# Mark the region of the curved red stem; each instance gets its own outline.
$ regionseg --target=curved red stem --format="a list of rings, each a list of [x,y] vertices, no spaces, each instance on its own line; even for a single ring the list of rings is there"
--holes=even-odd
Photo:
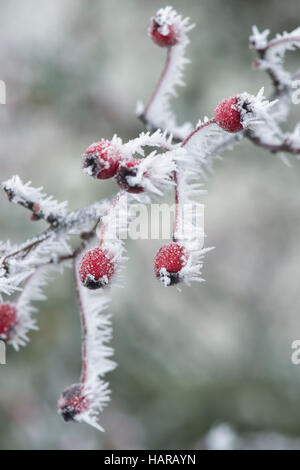
[[[85,382],[87,373],[87,341],[86,343],[87,329],[85,315],[82,303],[82,301],[80,293],[80,288],[78,282],[76,263],[76,258],[73,263],[73,271],[77,298],[80,312],[81,325],[82,331],[82,366],[80,382],[82,385]]]

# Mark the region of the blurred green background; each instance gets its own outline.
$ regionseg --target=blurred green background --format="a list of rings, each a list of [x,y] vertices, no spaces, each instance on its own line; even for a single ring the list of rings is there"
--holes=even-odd
[[[101,423],[107,431],[103,434],[85,425],[65,424],[56,413],[56,401],[62,389],[78,380],[80,368],[80,327],[71,271],[53,280],[46,290],[49,300],[40,305],[39,332],[31,333],[31,343],[19,353],[8,350],[7,366],[0,366],[0,449],[40,449],[267,448],[300,448],[300,367],[291,363],[291,342],[300,338],[299,240],[300,234],[300,162],[291,157],[292,167],[288,169],[278,158],[244,142],[215,165],[215,174],[204,184],[209,194],[204,198],[207,245],[217,248],[206,257],[204,272],[206,282],[183,290],[165,289],[154,279],[152,268],[153,256],[161,242],[144,241],[128,242],[129,259],[124,278],[124,289],[113,289],[111,308],[113,318],[115,358],[120,366],[108,376],[113,393],[111,402],[102,415]],[[74,209],[116,192],[116,185],[110,181],[96,182],[81,173],[81,154],[91,142],[117,134],[125,140],[135,137],[143,128],[134,115],[136,99],[147,100],[162,66],[164,51],[154,46],[146,35],[149,18],[163,4],[159,1],[45,0],[2,0],[0,4],[0,77],[7,84],[7,104],[0,107],[0,169],[2,181],[16,173],[61,200],[67,199]],[[198,26],[190,33],[191,43],[187,51],[192,64],[187,67],[185,87],[175,105],[181,122],[211,116],[216,105],[223,97],[242,91],[255,93],[263,86],[270,92],[268,77],[264,73],[251,70],[251,62],[256,58],[247,46],[252,24],[271,29],[273,34],[298,27],[300,22],[300,1],[271,1],[203,0],[185,2],[173,1],[173,6],[185,16],[189,16]],[[43,222],[32,224],[25,209],[10,205],[3,194],[0,199],[0,238],[21,241],[44,228]],[[290,68],[299,66],[299,51],[287,56]],[[293,105],[290,127],[299,119],[299,107]]]

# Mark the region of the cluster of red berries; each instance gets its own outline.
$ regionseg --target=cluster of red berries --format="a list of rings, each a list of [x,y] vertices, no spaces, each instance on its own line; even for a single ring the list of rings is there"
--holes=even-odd
[[[99,248],[95,248],[86,252],[82,257],[79,268],[79,276],[82,284],[89,289],[96,289],[108,286],[116,270],[115,262],[112,254],[105,249]],[[164,282],[165,285],[174,285],[181,281],[180,272],[186,264],[188,258],[188,254],[185,248],[181,245],[174,242],[160,248],[155,257],[154,262],[154,269],[156,277]]]
[[[84,411],[88,408],[88,402],[87,398],[83,395],[82,390],[82,384],[73,384],[65,390],[62,393],[58,401],[58,410],[62,417],[66,421],[71,421],[79,414]]]
[[[10,302],[5,302],[0,305],[0,340],[7,342],[11,339],[15,327],[17,323],[17,311],[15,306]]]
[[[123,159],[119,150],[110,141],[102,139],[101,141],[94,143],[88,147],[83,156],[83,167],[84,171],[94,178],[101,179],[107,179],[115,177],[116,181],[120,188],[125,190],[130,193],[139,193],[144,191],[143,187],[139,185],[134,185],[130,184],[130,178],[136,176],[141,159],[133,158],[127,160]]]

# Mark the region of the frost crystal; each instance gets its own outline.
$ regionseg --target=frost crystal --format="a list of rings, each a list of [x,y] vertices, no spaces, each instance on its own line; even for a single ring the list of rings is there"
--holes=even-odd
[[[50,219],[61,218],[65,216],[67,211],[67,202],[58,203],[52,196],[48,196],[42,192],[43,187],[35,188],[31,186],[31,182],[23,183],[17,174],[2,184],[3,189],[5,190],[11,202],[18,204],[24,205],[30,209],[33,210],[47,220]],[[36,205],[36,209],[34,209],[34,205]]]
[[[270,31],[266,30],[260,33],[257,27],[253,25],[253,33],[250,39],[250,47],[257,50],[260,54],[261,57],[258,61],[258,67],[263,70],[271,71],[272,77],[279,89],[282,89],[286,87],[290,87],[292,78],[290,73],[284,69],[283,65],[285,53],[288,51],[292,51],[300,47],[300,27],[297,28],[290,33],[286,32],[282,34],[277,34],[275,38],[268,42],[267,39]]]
[[[17,321],[11,339],[7,342],[10,344],[18,351],[21,346],[25,346],[29,340],[28,333],[31,330],[38,330],[35,318],[33,318],[33,314],[37,312],[37,308],[31,304],[34,301],[38,301],[45,300],[46,298],[41,289],[46,285],[46,273],[45,268],[39,268],[35,273],[30,275],[25,282],[22,291],[16,300],[15,305],[17,312]]]
[[[212,170],[214,159],[246,138],[258,146],[278,155],[287,164],[286,153],[300,156],[300,123],[290,132],[283,132],[279,124],[287,118],[291,105],[293,76],[284,67],[285,52],[300,46],[300,27],[268,41],[269,29],[260,33],[255,26],[249,42],[259,58],[253,65],[267,72],[272,81],[273,93],[270,102],[264,98],[263,87],[255,97],[246,92],[224,100],[217,106],[213,119],[203,118],[194,129],[189,123],[179,126],[170,105],[171,98],[176,95],[176,86],[183,86],[183,70],[188,61],[185,57],[185,49],[189,41],[187,34],[192,28],[188,18],[184,19],[170,6],[159,10],[151,21],[149,32],[154,42],[167,50],[166,62],[156,88],[145,106],[138,104],[137,113],[148,131],[125,143],[115,134],[109,142],[103,139],[87,149],[83,161],[83,172],[100,180],[113,177],[122,190],[111,200],[102,200],[73,211],[68,211],[66,202],[60,203],[29,183],[24,184],[16,175],[2,185],[10,201],[30,210],[32,220],[42,219],[48,223],[47,228],[23,243],[0,242],[0,294],[16,296],[13,300],[2,304],[0,321],[2,337],[17,350],[27,343],[29,330],[37,329],[35,318],[36,309],[31,302],[45,299],[42,291],[50,269],[62,269],[72,263],[75,273],[75,281],[83,334],[82,374],[79,382],[68,387],[61,395],[58,402],[59,413],[66,420],[84,421],[100,430],[99,414],[110,399],[109,387],[104,375],[117,366],[111,359],[113,351],[108,345],[112,335],[110,316],[105,312],[108,302],[101,289],[89,290],[108,284],[117,285],[119,275],[126,259],[124,241],[127,237],[128,224],[135,216],[135,204],[150,204],[150,195],[162,196],[170,189],[174,190],[175,210],[173,240],[159,250],[155,259],[155,275],[165,286],[202,280],[203,256],[213,248],[204,248],[203,207],[200,201],[204,191],[202,183]],[[86,260],[87,271],[77,270],[80,256]],[[71,248],[70,238],[79,234],[80,240],[75,248]],[[84,284],[88,289],[79,282],[80,275]],[[95,237],[99,243],[95,249]]]
[[[103,428],[99,425],[99,414],[110,400],[110,395],[109,384],[103,380],[104,375],[114,369],[117,365],[110,358],[113,354],[113,349],[106,344],[111,340],[112,334],[110,315],[103,313],[107,308],[109,302],[108,298],[104,297],[102,291],[91,291],[83,287],[78,278],[76,282],[80,304],[84,334],[82,377],[80,385],[81,389],[80,392],[85,401],[85,406],[81,407],[80,411],[73,416],[73,419],[79,422],[85,422],[90,425],[103,432]],[[75,269],[75,276],[78,276],[78,269]]]
[[[187,34],[194,26],[189,23],[189,18],[183,18],[171,7],[169,6],[159,10],[154,18],[160,25],[174,25],[175,29],[178,34],[178,43],[168,49],[166,63],[158,84],[154,92],[147,105],[143,106],[139,101],[136,112],[138,116],[142,116],[147,122],[148,127],[166,129],[171,133],[182,139],[191,131],[192,127],[190,123],[186,123],[179,127],[176,122],[176,118],[170,106],[170,98],[177,96],[176,87],[185,85],[183,78],[183,72],[186,64],[190,62],[185,56],[185,50],[190,41],[189,40]]]

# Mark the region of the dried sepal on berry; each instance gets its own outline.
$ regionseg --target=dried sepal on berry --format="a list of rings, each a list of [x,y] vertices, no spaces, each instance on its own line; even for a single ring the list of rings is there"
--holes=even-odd
[[[137,194],[143,192],[145,188],[141,184],[137,184],[135,180],[138,172],[138,168],[142,160],[135,158],[125,161],[121,162],[119,166],[118,172],[116,176],[116,181],[119,187],[124,190],[130,193]]]
[[[86,150],[83,156],[83,172],[97,179],[106,179],[111,178],[116,175],[121,157],[121,153],[122,143],[120,139],[115,136],[111,141],[102,139],[101,141],[91,144]]]
[[[174,185],[172,178],[173,173],[176,169],[176,162],[182,155],[184,151],[180,148],[175,148],[174,150],[159,154],[154,151],[142,159],[132,159],[121,163],[116,178],[118,185],[124,190],[130,193],[138,194],[145,191],[160,195],[164,193]]]
[[[83,386],[80,384],[73,384],[64,390],[59,398],[58,403],[58,412],[66,422],[75,420],[77,416],[84,412],[88,409],[89,403],[87,399],[83,393]]]

